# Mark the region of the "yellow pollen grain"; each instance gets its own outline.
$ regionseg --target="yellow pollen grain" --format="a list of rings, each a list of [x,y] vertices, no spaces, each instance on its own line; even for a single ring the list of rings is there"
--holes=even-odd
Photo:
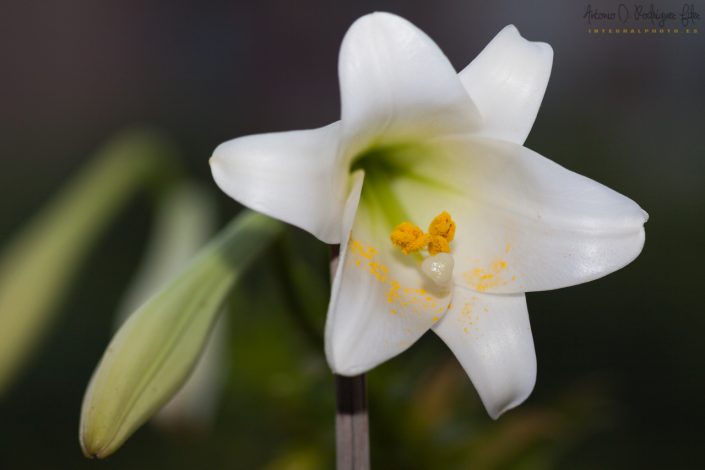
[[[388,303],[392,303],[396,301],[400,296],[399,292],[400,288],[400,286],[399,282],[395,281],[391,281],[390,286],[390,288],[388,292],[387,299]]]
[[[507,266],[507,262],[503,260],[498,260],[493,263],[492,264],[491,269],[496,272],[500,271],[506,268]]]
[[[389,270],[384,266],[379,263],[371,260],[368,264],[370,274],[374,276],[379,282],[386,282],[387,278],[386,272]]]
[[[485,269],[478,267],[464,273],[464,278],[470,288],[482,292],[486,291],[488,289],[504,285],[508,283],[502,277],[503,271],[507,269],[508,265],[507,261],[500,259],[496,259]],[[514,281],[516,278],[512,276],[511,280]]]
[[[351,240],[349,245],[352,252],[359,256],[368,260],[372,260],[377,253],[377,250],[371,246],[366,248],[364,246],[359,240]]]
[[[425,289],[403,286],[393,275],[389,268],[383,264],[377,250],[351,237],[348,244],[350,256],[349,261],[353,265],[361,269],[368,275],[372,276],[378,282],[387,288],[386,299],[390,306],[388,312],[392,315],[404,315],[406,308],[437,314],[441,314],[446,309],[440,309],[436,313],[437,303],[432,294],[428,293]]]

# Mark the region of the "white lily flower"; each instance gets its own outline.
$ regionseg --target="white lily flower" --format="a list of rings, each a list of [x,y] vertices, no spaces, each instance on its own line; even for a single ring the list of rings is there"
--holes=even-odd
[[[598,278],[629,264],[643,249],[646,214],[634,201],[596,182],[572,172],[522,146],[536,117],[550,74],[553,53],[550,45],[524,40],[513,25],[505,27],[459,75],[434,42],[408,21],[389,13],[374,13],[358,19],[346,34],[340,50],[339,71],[342,102],[342,120],[320,129],[247,136],[226,142],[217,148],[210,163],[215,181],[223,191],[246,206],[305,229],[325,242],[342,244],[326,324],[326,355],[333,372],[350,376],[363,373],[405,350],[430,328],[446,342],[469,375],[490,415],[494,418],[528,398],[536,379],[536,360],[524,293],[566,287]],[[428,234],[418,227],[431,223]]]

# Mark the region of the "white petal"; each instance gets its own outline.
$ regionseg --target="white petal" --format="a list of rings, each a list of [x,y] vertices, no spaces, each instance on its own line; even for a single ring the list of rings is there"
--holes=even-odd
[[[519,405],[530,395],[536,380],[536,360],[526,301],[524,294],[506,295],[495,295],[478,293],[456,286],[449,312],[432,328],[451,349],[472,381],[490,416],[495,419],[506,411]]]
[[[552,48],[546,43],[526,41],[512,24],[503,29],[467,67],[460,72],[459,77],[484,119],[481,135],[522,144],[528,135],[534,122],[545,91],[552,67],[553,53]]]
[[[346,208],[347,225],[343,239],[327,317],[325,336],[327,359],[334,373],[351,376],[363,373],[407,349],[436,322],[442,317],[450,299],[450,288],[439,287],[421,273],[420,261],[411,256],[405,256],[392,248],[386,229],[378,230],[374,205],[364,201],[358,205],[359,193],[353,190]]]
[[[238,138],[224,143],[217,147],[210,162],[214,180],[222,190],[235,200],[252,209],[302,228],[327,243],[339,243],[342,210],[347,192],[347,169],[338,163],[338,149],[340,130],[339,122],[319,129],[254,135]]]
[[[360,18],[349,29],[341,46],[339,61],[343,129],[346,138],[355,140],[352,152],[359,151],[373,140],[378,144],[380,139],[395,141],[411,136],[444,134],[469,131],[471,126],[479,124],[479,115],[448,59],[428,36],[403,18],[387,13],[373,13]]]
[[[406,202],[413,222],[423,226],[442,210],[447,210],[457,222],[457,230],[451,249],[455,262],[455,282],[480,292],[513,293],[553,289],[582,283],[601,277],[626,265],[640,253],[644,242],[644,224],[648,216],[637,204],[628,198],[590,179],[570,171],[532,151],[516,144],[469,137],[440,138],[424,157],[414,159],[405,153],[387,158],[405,159],[410,177],[399,178],[392,183],[392,191],[399,199]]]

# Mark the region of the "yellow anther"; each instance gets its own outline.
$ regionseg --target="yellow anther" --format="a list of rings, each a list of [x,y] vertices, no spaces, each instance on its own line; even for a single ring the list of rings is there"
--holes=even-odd
[[[429,227],[429,234],[433,237],[441,237],[450,242],[453,240],[456,228],[456,225],[447,211],[444,211],[434,218]],[[448,250],[442,250],[440,251],[448,252]]]
[[[435,255],[439,253],[450,253],[450,243],[453,239],[455,234],[456,225],[447,211],[443,211],[433,219],[429,227],[429,233],[425,234],[419,227],[409,222],[404,222],[398,225],[393,231],[390,237],[393,245],[398,246],[406,254],[427,248],[430,255]]]
[[[450,248],[449,241],[441,235],[430,236],[430,240],[428,244],[428,248],[429,254],[434,255],[438,253],[450,253]]]
[[[394,245],[399,247],[406,254],[420,250],[426,247],[428,243],[428,236],[417,226],[409,222],[403,222],[396,227],[391,234],[390,238],[393,244]]]

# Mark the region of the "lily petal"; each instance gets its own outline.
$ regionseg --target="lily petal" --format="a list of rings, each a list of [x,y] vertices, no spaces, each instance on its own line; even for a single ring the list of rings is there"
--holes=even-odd
[[[632,261],[641,252],[645,237],[643,225],[649,216],[632,200],[590,179],[573,172],[520,145],[486,139],[458,136],[439,140],[420,158],[401,153],[386,158],[405,159],[410,177],[395,180],[392,190],[400,200],[414,202],[407,206],[413,220],[422,223],[443,210],[450,212],[458,225],[451,248],[455,261],[455,282],[479,292],[514,293],[555,289],[594,280],[621,268]]]
[[[407,349],[439,319],[447,308],[450,298],[450,290],[439,288],[421,274],[417,263],[394,250],[388,238],[386,227],[381,230],[374,204],[364,200],[359,202],[362,181],[361,172],[357,172],[356,185],[349,198],[345,213],[346,224],[331,296],[326,325],[325,338],[327,359],[333,371],[342,375],[351,376],[363,373]]]
[[[536,118],[551,72],[553,56],[553,50],[548,44],[540,42],[531,42],[521,37],[515,26],[509,25],[502,30],[468,66],[459,73],[459,78],[483,117],[483,125],[481,135],[520,144],[524,143]]]
[[[355,141],[345,146],[353,154],[383,137],[388,142],[411,136],[445,134],[469,131],[472,126],[478,127],[480,117],[451,64],[435,43],[424,33],[405,19],[389,13],[373,13],[360,18],[349,28],[341,46],[339,61],[343,132],[346,138]]]
[[[341,215],[346,195],[347,170],[337,161],[340,126],[337,122],[322,128],[309,130],[262,134],[242,137],[223,143],[216,148],[210,162],[214,180],[223,191],[238,202],[252,209],[304,229],[326,243],[339,243]]]
[[[530,394],[534,387],[536,379],[536,359],[525,296],[521,294],[511,295],[493,295],[474,292],[456,285],[451,307],[444,317],[433,327],[433,331],[449,346],[472,381],[491,418],[496,419],[504,412],[522,403]]]

